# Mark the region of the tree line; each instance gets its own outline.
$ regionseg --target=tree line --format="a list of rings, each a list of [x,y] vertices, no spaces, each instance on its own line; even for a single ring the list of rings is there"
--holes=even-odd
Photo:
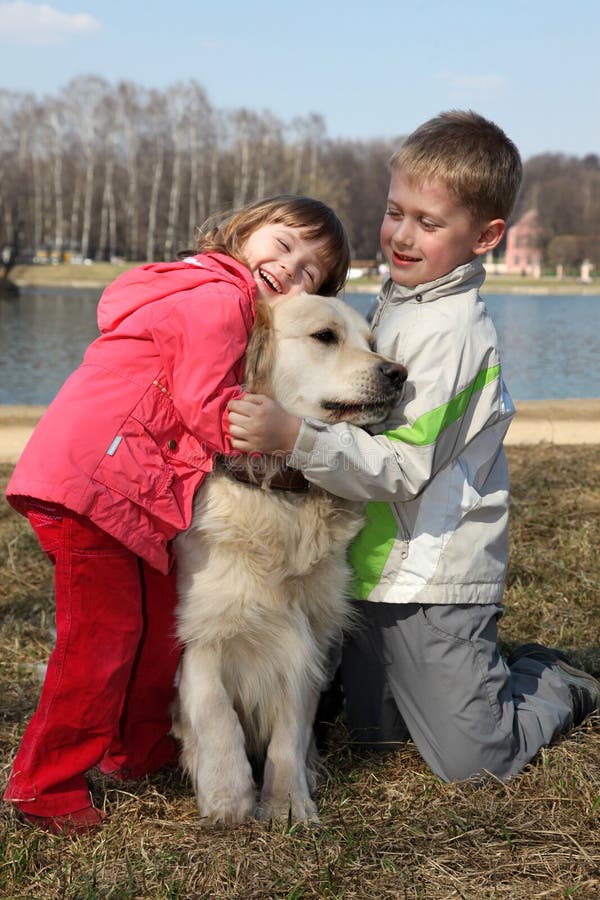
[[[359,141],[327,138],[325,120],[315,113],[283,122],[268,111],[222,110],[212,107],[203,88],[194,81],[175,84],[163,90],[147,89],[126,81],[113,85],[94,75],[71,80],[57,95],[39,99],[29,93],[0,91],[0,248],[13,248],[23,260],[44,253],[60,260],[66,252],[85,259],[107,260],[119,257],[131,260],[172,259],[179,251],[193,247],[194,229],[214,214],[277,193],[310,194],[334,206],[349,230],[354,258],[375,259],[378,253],[378,234],[388,186],[387,160],[402,139]],[[524,182],[515,216],[530,208],[538,209],[545,258],[548,263],[578,264],[584,257],[600,263],[600,161],[595,154],[579,159],[558,154],[546,154],[526,160]]]

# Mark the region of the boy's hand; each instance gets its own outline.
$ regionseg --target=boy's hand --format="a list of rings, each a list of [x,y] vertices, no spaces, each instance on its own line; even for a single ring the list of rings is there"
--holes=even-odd
[[[300,429],[301,419],[288,413],[275,401],[263,395],[257,394],[245,394],[243,398],[229,402],[229,427],[233,448],[244,452],[281,453],[287,454],[292,451]]]

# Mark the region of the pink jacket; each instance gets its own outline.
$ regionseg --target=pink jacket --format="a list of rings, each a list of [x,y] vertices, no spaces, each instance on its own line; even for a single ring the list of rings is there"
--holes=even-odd
[[[232,451],[224,428],[228,401],[240,393],[248,335],[253,323],[256,287],[248,268],[223,254],[205,253],[182,262],[149,264],[121,275],[103,294],[98,305],[98,323],[102,335],[88,347],[81,365],[66,381],[35,430],[18,463],[7,488],[8,501],[25,514],[30,498],[58,503],[86,517],[159,570],[167,572],[171,561],[168,541],[190,525],[193,495],[213,465],[215,454]]]

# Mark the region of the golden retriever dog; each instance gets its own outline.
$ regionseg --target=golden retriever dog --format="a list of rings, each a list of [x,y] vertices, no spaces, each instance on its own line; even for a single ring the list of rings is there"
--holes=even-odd
[[[305,481],[302,475],[275,458],[238,456],[221,460],[196,494],[191,527],[176,539],[179,591],[178,634],[185,647],[179,673],[174,732],[182,741],[182,761],[193,782],[202,823],[237,824],[250,817],[283,817],[319,821],[312,797],[317,759],[312,726],[324,677],[327,653],[349,621],[347,547],[362,525],[362,505],[336,497]],[[339,299],[303,295],[283,299],[271,308],[260,307],[246,355],[247,389],[272,396],[291,413],[334,423],[343,419],[362,426],[383,420],[400,393],[406,370],[373,352],[370,328],[360,315]],[[260,760],[260,795],[255,784],[251,761]]]

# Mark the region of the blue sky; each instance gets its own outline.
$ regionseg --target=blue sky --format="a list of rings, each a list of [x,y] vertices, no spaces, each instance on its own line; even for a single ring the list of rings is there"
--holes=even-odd
[[[58,92],[73,76],[98,74],[112,83],[125,79],[143,86],[160,88],[193,78],[203,86],[212,105],[224,109],[245,106],[256,111],[269,110],[285,122],[315,112],[323,115],[329,137],[365,138],[405,135],[422,121],[447,108],[472,108],[497,121],[519,146],[525,159],[542,151],[581,155],[600,152],[599,82],[600,1],[578,0],[560,4],[547,0],[511,0],[487,4],[464,0],[362,0],[274,0],[179,0],[170,4],[164,0],[49,0],[44,4],[33,0],[0,1],[0,89],[32,91],[41,97]]]

